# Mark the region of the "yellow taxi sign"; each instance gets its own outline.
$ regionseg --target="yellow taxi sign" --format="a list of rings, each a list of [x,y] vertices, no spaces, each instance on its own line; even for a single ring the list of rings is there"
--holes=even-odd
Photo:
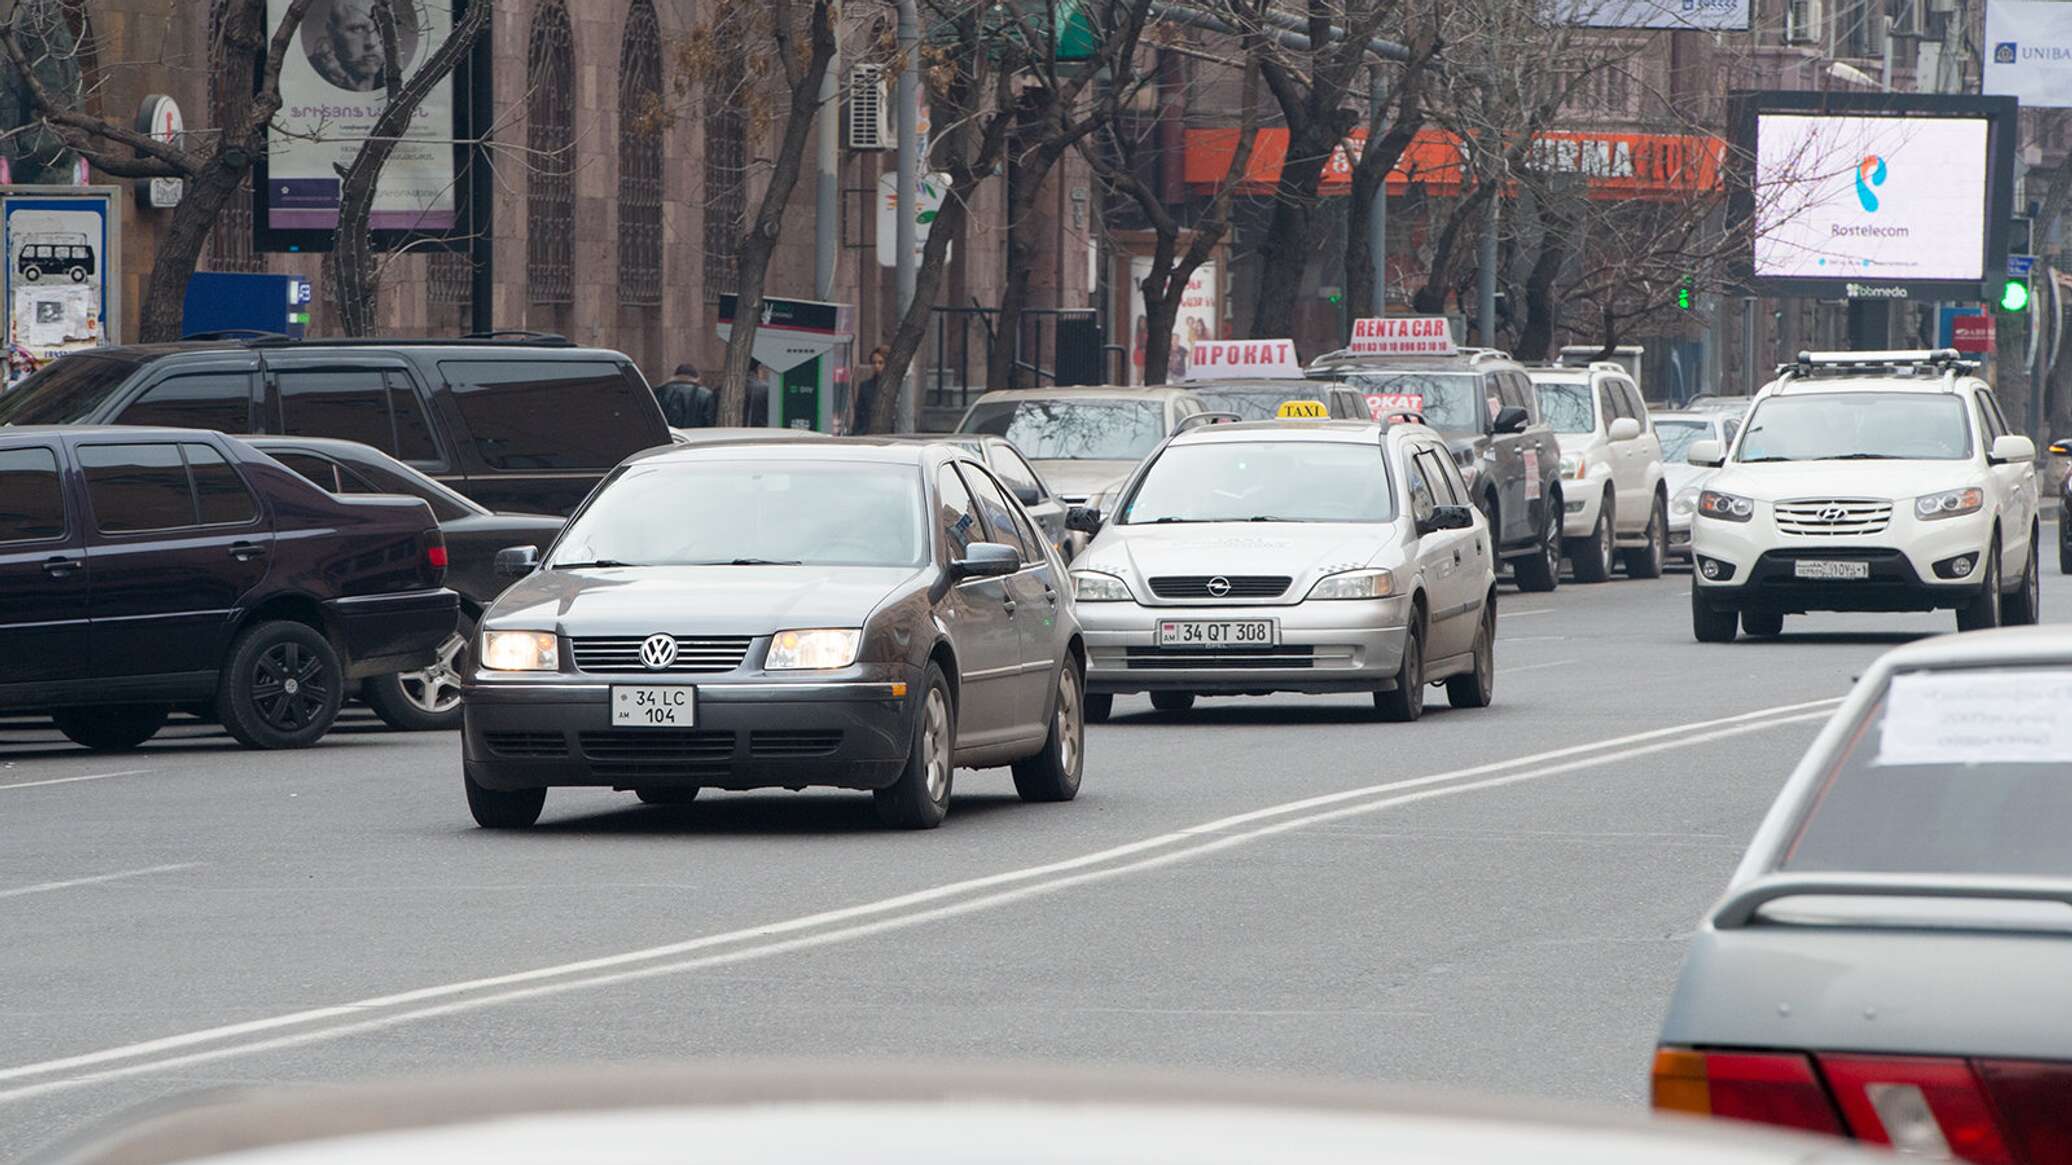
[[[1324,402],[1313,400],[1288,400],[1279,406],[1277,413],[1278,419],[1314,419],[1321,420],[1330,419],[1328,410]]]

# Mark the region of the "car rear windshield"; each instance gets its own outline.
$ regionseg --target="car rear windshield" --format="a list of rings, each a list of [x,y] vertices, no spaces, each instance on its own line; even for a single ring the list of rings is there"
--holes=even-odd
[[[2072,680],[2072,668],[1939,670],[1898,674],[1851,735],[1846,750],[1828,773],[1781,864],[1787,870],[1836,872],[2072,876]]]
[[[1688,463],[1690,447],[1701,440],[1711,439],[1712,425],[1703,421],[1666,419],[1657,418],[1653,424],[1662,446],[1662,458],[1665,463]]]
[[[1971,456],[1971,439],[1964,398],[1955,393],[1917,392],[1842,392],[1770,397],[1758,405],[1749,419],[1739,445],[1738,460],[1745,463],[1838,460],[1962,460]]]
[[[1122,524],[1277,521],[1378,523],[1394,519],[1395,506],[1379,444],[1305,441],[1214,442],[1168,447],[1148,469],[1118,518]]]
[[[811,566],[919,566],[929,554],[920,477],[915,467],[790,460],[759,461],[725,458],[701,462],[636,463],[616,473],[574,520],[552,554],[551,567],[608,562],[636,566],[793,564]]]
[[[1479,374],[1438,372],[1356,370],[1342,374],[1343,378],[1364,394],[1412,397],[1416,400],[1385,400],[1381,406],[1385,412],[1412,411],[1421,413],[1429,425],[1442,431],[1465,432],[1482,432],[1485,395]]]
[[[1078,399],[992,401],[976,406],[963,425],[961,431],[1005,436],[1033,460],[1139,460],[1150,453],[1166,434],[1163,403],[1154,400]]]
[[[145,364],[141,360],[100,354],[79,354],[62,357],[25,379],[12,390],[0,394],[0,424],[71,424],[84,422]]]
[[[1587,380],[1569,381],[1535,381],[1534,386],[1542,415],[1556,433],[1589,433],[1595,431],[1594,394]]]
[[[1315,401],[1328,403],[1330,394],[1319,385],[1288,390],[1269,388],[1205,388],[1195,390],[1195,395],[1207,411],[1234,414],[1248,421],[1276,419],[1281,405],[1290,401]]]

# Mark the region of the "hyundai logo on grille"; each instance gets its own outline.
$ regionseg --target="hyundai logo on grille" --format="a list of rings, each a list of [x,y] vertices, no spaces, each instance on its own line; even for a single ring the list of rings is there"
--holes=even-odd
[[[1830,505],[1820,510],[1817,516],[1823,521],[1832,523],[1842,521],[1848,516],[1848,512],[1844,507],[1837,505]]]
[[[1210,579],[1207,583],[1206,588],[1210,595],[1221,598],[1228,595],[1232,588],[1230,580],[1224,577],[1218,576]]]
[[[666,634],[656,634],[647,638],[642,644],[640,650],[641,661],[649,670],[664,670],[674,663],[677,653],[677,645],[674,637]]]

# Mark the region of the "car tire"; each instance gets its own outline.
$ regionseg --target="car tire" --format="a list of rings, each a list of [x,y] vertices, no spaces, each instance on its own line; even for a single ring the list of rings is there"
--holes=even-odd
[[[52,713],[56,728],[71,741],[96,752],[119,752],[134,749],[154,736],[167,720],[170,710],[167,706],[138,704],[61,708]]]
[[[1743,610],[1740,614],[1741,629],[1751,637],[1774,637],[1781,634],[1785,615],[1781,611],[1751,608]]]
[[[2002,605],[2002,623],[2009,626],[2025,626],[2037,624],[2040,617],[2040,568],[2037,536],[2033,532],[2023,577],[2015,591],[2005,596]]]
[[[1086,723],[1091,724],[1105,723],[1111,720],[1115,696],[1111,693],[1086,693],[1083,698],[1084,718]]]
[[[1076,658],[1068,656],[1060,671],[1047,736],[1041,752],[1013,763],[1011,770],[1016,792],[1025,802],[1061,802],[1073,800],[1080,788],[1084,758],[1083,671]]]
[[[428,668],[406,673],[393,673],[372,678],[362,684],[361,698],[387,726],[402,731],[437,731],[458,729],[462,724],[461,686],[469,670],[474,623],[463,614],[456,629],[440,647],[437,659]]]
[[[1406,635],[1401,663],[1395,677],[1395,690],[1374,693],[1374,702],[1382,718],[1387,721],[1404,723],[1417,721],[1423,713],[1425,683],[1423,644],[1425,636],[1424,616],[1421,608],[1413,608],[1413,620]]]
[[[1559,584],[1560,565],[1563,552],[1560,530],[1563,508],[1558,494],[1550,494],[1536,552],[1515,562],[1513,569],[1516,583],[1520,592],[1543,593],[1555,590]],[[1494,545],[1495,531],[1492,527],[1490,536]]]
[[[1600,508],[1597,523],[1589,535],[1572,543],[1569,554],[1577,581],[1585,583],[1601,583],[1610,579],[1615,565],[1615,505],[1614,500],[1608,492]]]
[[[1195,693],[1183,691],[1155,691],[1150,694],[1151,703],[1156,711],[1175,714],[1188,712],[1194,706],[1196,698]]]
[[[2072,575],[2072,511],[2068,511],[2067,517],[2061,519],[2061,525],[2064,529],[2058,548],[2060,573],[2064,575]]]
[[[1650,580],[1661,577],[1667,555],[1667,507],[1663,496],[1656,494],[1646,532],[1647,544],[1642,548],[1629,550],[1622,553],[1628,579]]]
[[[921,700],[917,702],[915,725],[907,759],[897,782],[872,793],[879,818],[888,826],[903,829],[931,829],[940,825],[947,813],[954,773],[955,708],[947,683],[939,667],[930,663]]]
[[[464,782],[469,809],[479,827],[494,830],[518,830],[533,827],[541,815],[547,790],[543,787],[514,790],[493,790],[480,785],[464,774]]]
[[[306,747],[321,739],[334,723],[343,700],[344,676],[339,657],[323,634],[305,624],[289,621],[265,621],[246,630],[234,642],[218,686],[217,719],[233,737],[248,748],[285,749]]]
[[[1957,609],[1956,621],[1959,632],[1990,629],[2001,625],[2002,599],[2000,592],[2000,570],[2001,542],[1996,533],[1989,546],[1985,561],[1985,577],[1978,596]]]
[[[1732,609],[1720,609],[1715,607],[1703,597],[1702,589],[1694,585],[1691,596],[1693,633],[1696,640],[1702,643],[1731,643],[1736,639],[1740,618],[1737,612]]]
[[[1470,671],[1446,679],[1446,691],[1450,706],[1459,709],[1488,707],[1493,701],[1494,667],[1494,641],[1496,629],[1496,609],[1493,598],[1487,601],[1472,649],[1474,665]]]
[[[640,802],[651,805],[682,805],[689,804],[696,800],[701,790],[697,785],[688,787],[657,787],[637,788],[633,791]]]

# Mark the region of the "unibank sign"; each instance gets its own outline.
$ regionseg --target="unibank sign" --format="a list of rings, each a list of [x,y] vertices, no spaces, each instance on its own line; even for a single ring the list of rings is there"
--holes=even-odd
[[[2026,107],[2072,107],[2072,5],[2059,0],[1993,0],[1987,7],[1985,42],[1991,49],[1985,55],[1983,89],[1984,94],[2014,96]]]

